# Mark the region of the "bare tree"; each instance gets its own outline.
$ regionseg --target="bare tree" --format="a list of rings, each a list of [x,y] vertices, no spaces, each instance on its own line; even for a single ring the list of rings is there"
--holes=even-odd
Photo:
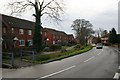
[[[104,31],[104,29],[100,28],[96,30],[95,31],[95,36],[96,34],[99,39],[102,35]]]
[[[87,37],[92,33],[93,33],[92,24],[88,21],[87,21],[84,19],[75,19],[77,20],[73,21],[73,24],[71,26],[75,32],[76,33],[76,37],[79,39],[80,43],[84,45],[86,42]]]
[[[40,32],[41,33],[42,24],[41,19],[43,15],[47,15],[48,16],[52,19],[57,21],[61,21],[60,16],[60,15],[64,13],[63,6],[64,8],[63,0],[39,0],[41,1],[37,0],[34,1],[30,0],[11,0],[11,1],[8,5],[11,10],[11,14],[15,14],[18,13],[16,14],[20,13],[19,14],[26,12],[29,8],[30,9],[34,8],[35,12],[36,13],[32,15],[34,16],[36,20],[35,24],[34,33],[33,41],[34,47],[37,51],[41,50],[42,46],[42,40]]]

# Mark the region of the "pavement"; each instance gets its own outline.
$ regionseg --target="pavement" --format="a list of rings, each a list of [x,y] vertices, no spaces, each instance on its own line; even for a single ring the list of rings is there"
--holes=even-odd
[[[29,67],[22,68],[18,69],[3,69],[3,75],[2,73],[3,78],[36,78],[33,80],[37,80],[47,78],[109,78],[113,79],[115,75],[115,74],[118,70],[119,65],[118,64],[118,52],[114,51],[115,50],[109,47],[105,47],[102,49],[98,49],[94,48],[91,50],[82,54],[74,56],[69,58],[63,59],[59,61],[52,62],[45,64],[41,64]]]
[[[115,80],[119,80],[120,78],[120,50],[119,52],[118,48],[114,47],[114,49],[117,53],[118,51],[118,69],[113,78]]]

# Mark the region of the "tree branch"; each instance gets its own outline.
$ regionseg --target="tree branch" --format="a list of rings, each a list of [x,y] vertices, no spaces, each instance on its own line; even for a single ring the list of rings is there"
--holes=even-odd
[[[44,7],[41,8],[41,12],[49,5],[55,0],[51,0],[51,1],[47,3]]]

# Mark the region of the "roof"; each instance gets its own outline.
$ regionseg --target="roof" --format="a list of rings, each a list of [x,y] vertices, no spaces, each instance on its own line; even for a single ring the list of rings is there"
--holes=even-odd
[[[15,27],[25,29],[32,29],[34,26],[34,22],[26,20],[20,19],[15,17],[9,16],[8,15],[0,14],[1,15],[2,15],[2,22],[6,25],[10,27]]]
[[[107,34],[106,34],[100,37],[102,38],[109,37],[109,33]]]
[[[68,34],[69,39],[70,38],[74,38],[73,34]]]
[[[17,37],[17,35],[15,34],[11,34],[13,33],[9,34],[11,33],[7,34],[2,34],[2,37],[4,41],[7,40],[11,40],[15,37]]]
[[[50,32],[55,35],[67,35],[65,32],[56,30],[55,29],[45,28],[42,30]]]
[[[90,35],[86,38],[90,39],[91,37],[92,39],[96,37],[92,35]]]

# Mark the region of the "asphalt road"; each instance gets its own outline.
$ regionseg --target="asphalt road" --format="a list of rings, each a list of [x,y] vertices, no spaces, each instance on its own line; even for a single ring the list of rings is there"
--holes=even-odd
[[[98,49],[94,48],[91,50],[82,54],[78,55],[65,59],[62,60],[49,63],[40,65],[37,65],[29,67],[18,69],[11,70],[5,69],[3,69],[3,75],[2,73],[3,78],[34,78],[38,79],[47,78],[113,78],[116,72],[117,72],[118,66],[118,53],[111,48],[107,47],[102,48],[104,49]]]

